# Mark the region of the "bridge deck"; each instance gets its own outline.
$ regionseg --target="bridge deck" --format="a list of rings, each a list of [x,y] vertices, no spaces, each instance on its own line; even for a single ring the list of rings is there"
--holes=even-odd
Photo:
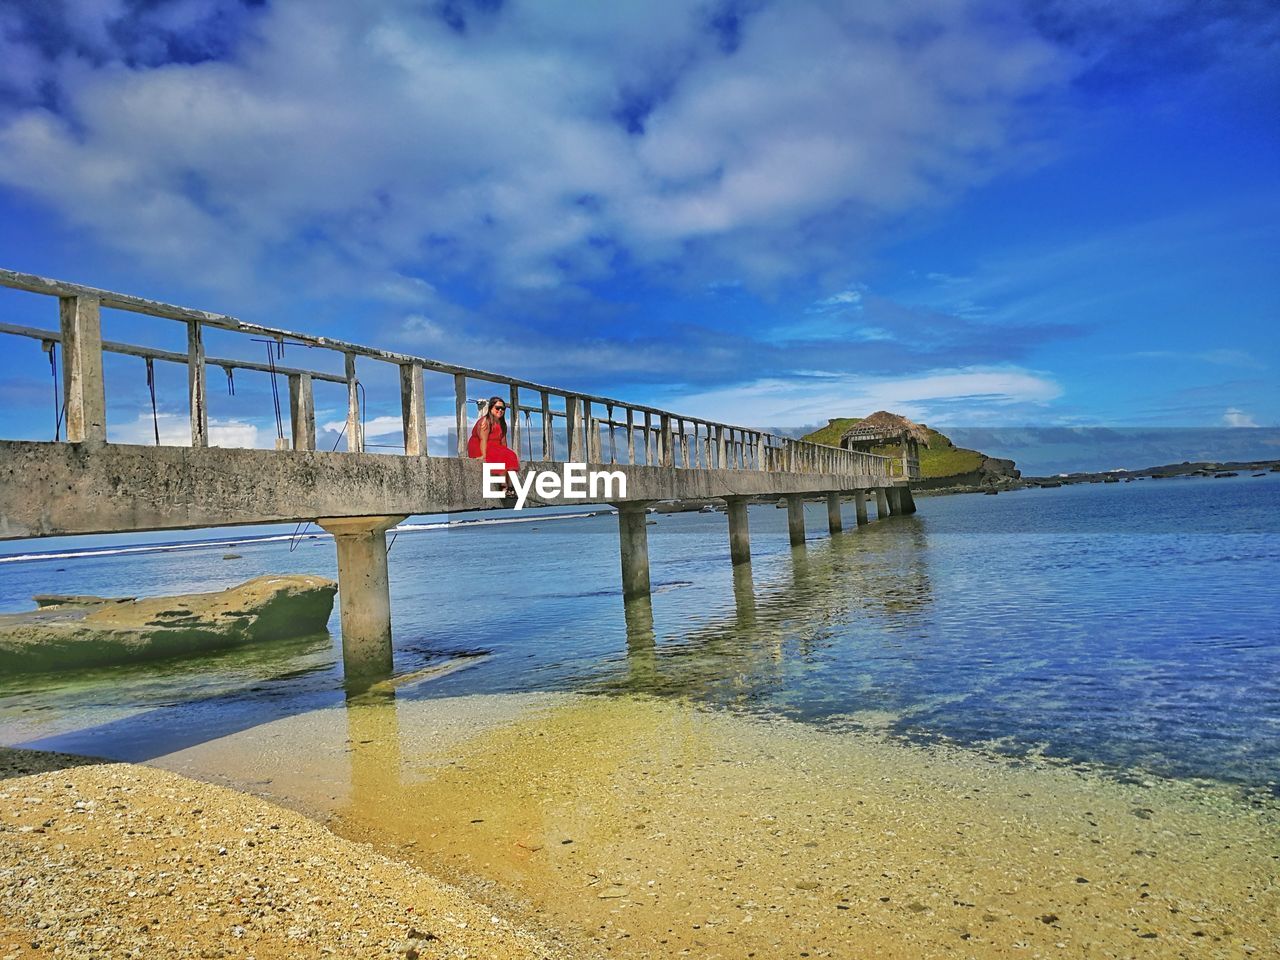
[[[476,460],[301,451],[73,444],[0,440],[0,539],[259,524],[330,518],[443,513],[499,507],[504,504],[481,497],[481,464]],[[627,481],[627,498],[601,495],[536,501],[538,506],[764,495],[811,494],[885,486],[885,477],[744,470],[701,469],[600,463],[589,468],[622,472]],[[529,463],[530,468],[559,471],[561,463]]]

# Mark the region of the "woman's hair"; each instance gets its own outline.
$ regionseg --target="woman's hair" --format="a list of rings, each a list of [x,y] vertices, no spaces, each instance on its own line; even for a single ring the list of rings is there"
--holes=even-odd
[[[487,400],[486,413],[487,416],[492,416],[491,412],[495,403],[502,403],[505,409],[506,403],[504,399],[498,396],[492,396]],[[501,430],[501,437],[504,443],[507,436],[507,427],[504,415],[503,417],[497,418],[499,422]]]

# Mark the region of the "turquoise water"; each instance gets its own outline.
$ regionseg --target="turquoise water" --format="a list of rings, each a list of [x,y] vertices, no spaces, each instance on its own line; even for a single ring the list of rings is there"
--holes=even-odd
[[[845,505],[846,533],[828,537],[824,505],[808,505],[809,543],[799,551],[787,544],[785,512],[764,504],[750,508],[753,564],[736,576],[728,560],[727,524],[723,514],[660,515],[649,529],[654,594],[651,607],[625,607],[620,598],[615,519],[601,516],[406,532],[395,538],[390,560],[397,671],[410,671],[460,655],[481,654],[468,669],[401,690],[400,697],[439,697],[480,692],[552,690],[684,697],[725,709],[782,715],[827,727],[869,729],[889,736],[949,740],[1019,756],[1036,755],[1101,765],[1125,776],[1138,772],[1222,780],[1274,791],[1280,778],[1280,591],[1280,475],[1231,479],[1183,479],[1031,490],[992,496],[920,497],[918,514],[853,529],[853,505]],[[0,679],[0,741],[138,760],[343,699],[335,612],[328,634],[178,662]],[[0,564],[0,610],[23,609],[33,593],[157,594],[216,589],[274,571],[337,575],[332,541],[319,539],[217,545],[172,552],[53,558]]]

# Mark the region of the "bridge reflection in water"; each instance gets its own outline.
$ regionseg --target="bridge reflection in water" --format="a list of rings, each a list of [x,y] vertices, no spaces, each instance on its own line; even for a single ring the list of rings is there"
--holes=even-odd
[[[756,591],[749,563],[733,568],[733,615],[712,620],[688,633],[665,639],[649,596],[625,603],[626,653],[600,662],[591,674],[575,677],[573,688],[605,696],[616,694],[650,696],[745,708],[785,701],[791,672],[813,669],[815,661],[850,639],[842,626],[861,619],[884,644],[896,644],[923,634],[923,622],[934,599],[926,562],[924,525],[917,518],[903,517],[873,533],[866,528],[811,545],[809,549],[793,548],[780,565],[790,570],[788,582]],[[347,743],[351,780],[350,804],[345,814],[366,822],[383,805],[403,801],[403,791],[431,777],[422,757],[404,755],[400,711],[430,690],[421,687],[401,706],[393,682],[349,691],[346,699]],[[853,673],[842,680],[852,686],[866,681]],[[415,748],[422,747],[422,731],[413,731]]]

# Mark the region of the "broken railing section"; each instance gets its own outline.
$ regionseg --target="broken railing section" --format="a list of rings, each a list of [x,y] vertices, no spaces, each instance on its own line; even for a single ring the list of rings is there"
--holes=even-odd
[[[211,364],[226,371],[249,370],[287,378],[290,428],[281,446],[303,451],[317,448],[313,382],[322,381],[346,385],[347,402],[345,433],[348,451],[364,451],[363,401],[357,363],[389,363],[399,367],[404,456],[428,456],[425,373],[447,374],[453,377],[456,456],[465,457],[467,439],[475,412],[467,389],[482,386],[486,394],[505,392],[508,404],[509,445],[524,457],[537,460],[651,465],[683,469],[749,470],[889,476],[889,458],[817,444],[589,394],[555,388],[521,379],[327,338],[249,323],[231,317],[12,271],[0,270],[0,286],[56,297],[61,308],[58,331],[1,323],[0,332],[40,340],[48,351],[60,343],[63,355],[62,382],[69,442],[107,442],[102,354],[110,352],[187,366],[192,446],[209,445],[209,402],[206,372]],[[220,329],[342,354],[343,374],[206,355],[205,328]],[[187,336],[187,353],[101,339],[101,311],[104,307],[185,323]]]

